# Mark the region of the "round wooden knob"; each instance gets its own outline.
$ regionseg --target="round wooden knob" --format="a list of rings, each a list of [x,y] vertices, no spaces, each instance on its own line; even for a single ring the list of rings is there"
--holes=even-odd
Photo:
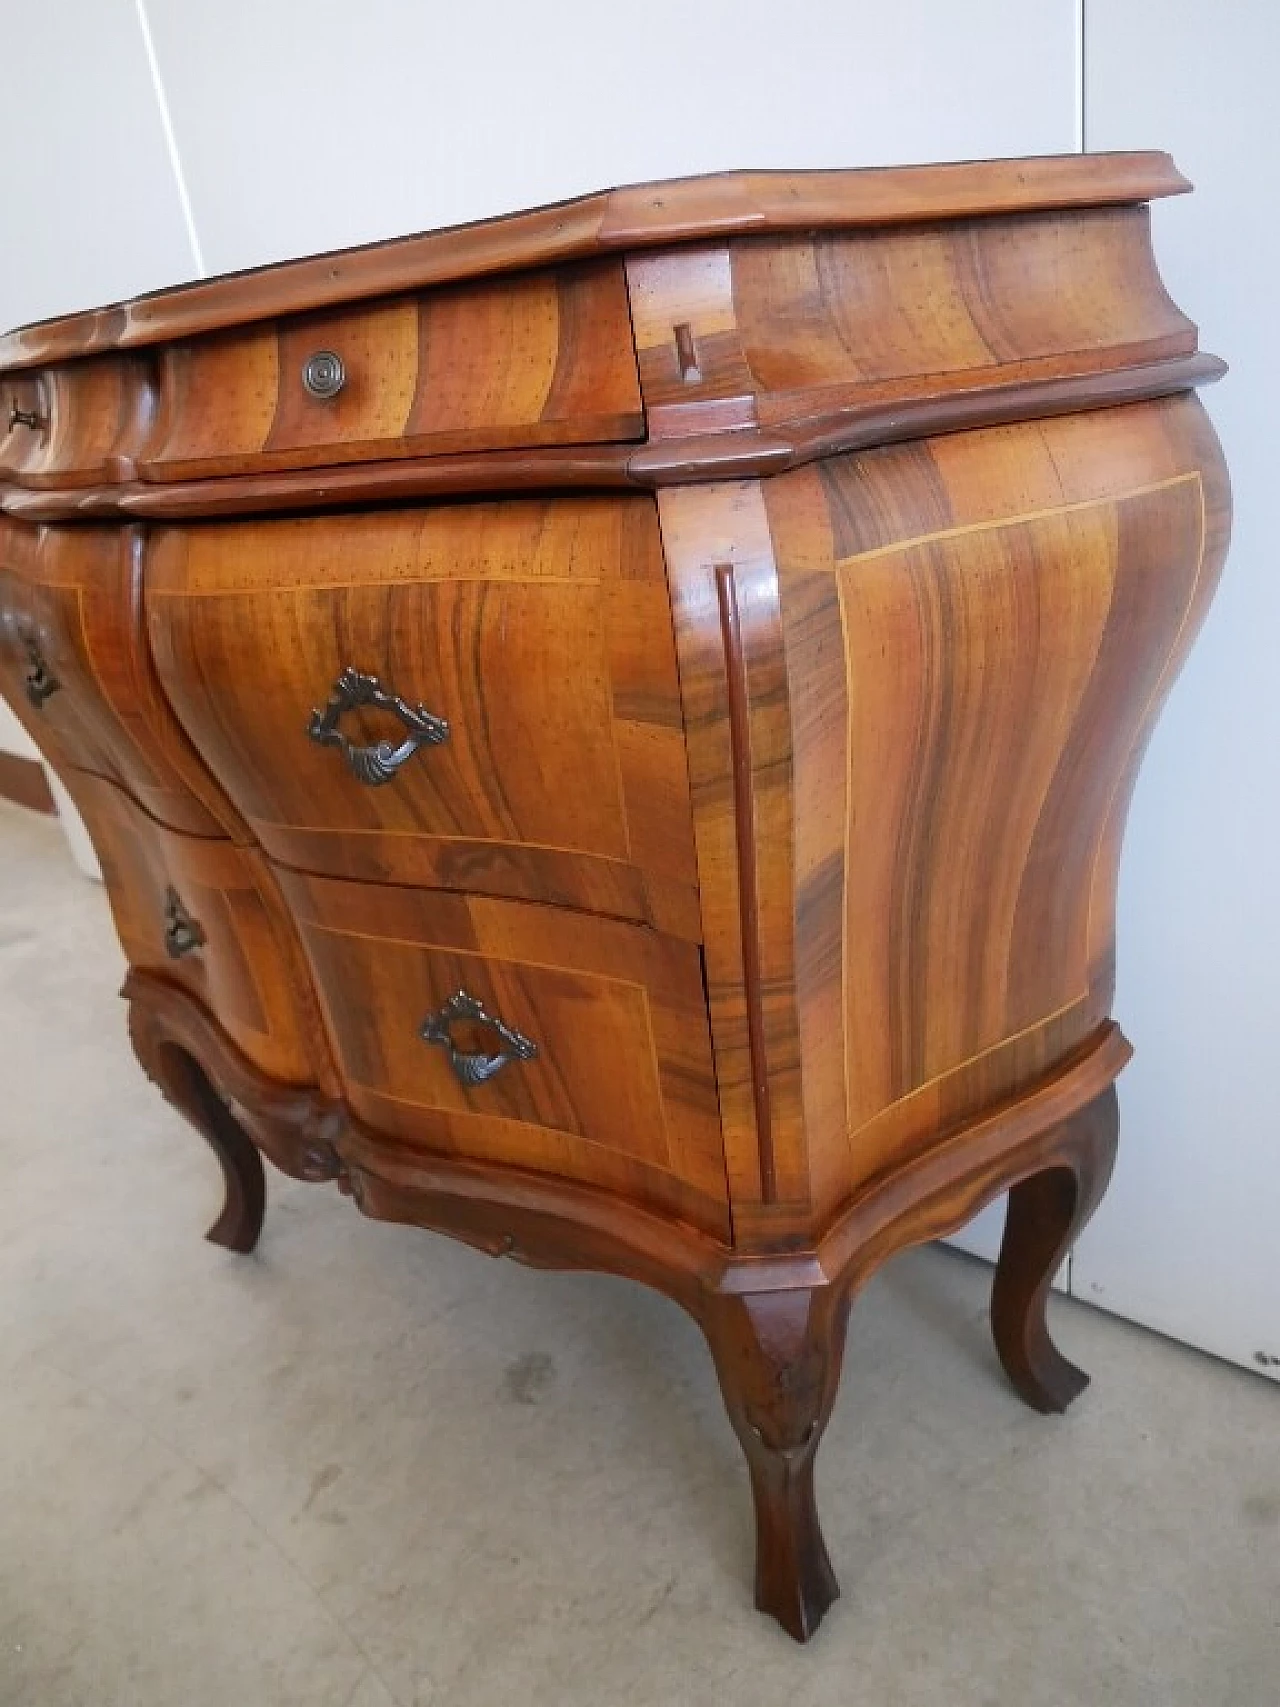
[[[319,400],[331,399],[340,393],[346,382],[346,371],[342,359],[336,352],[324,350],[310,354],[303,368],[303,384],[308,394]]]

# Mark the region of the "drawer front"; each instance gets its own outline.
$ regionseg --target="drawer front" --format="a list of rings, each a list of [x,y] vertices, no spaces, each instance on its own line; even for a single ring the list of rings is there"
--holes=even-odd
[[[349,1104],[366,1125],[404,1145],[586,1181],[671,1211],[696,1224],[727,1235],[727,1193],[699,952],[694,946],[636,926],[528,904],[281,874],[280,881],[302,932]]]
[[[764,425],[855,405],[931,399],[1023,379],[1086,373],[1192,353],[1197,330],[1169,299],[1154,264],[1147,206],[1133,205],[1024,213],[1015,219],[909,220],[861,230],[738,236],[732,242],[635,253],[627,261],[641,380],[652,438],[681,435],[708,421],[727,426],[752,420]]]
[[[153,396],[142,361],[109,355],[43,369],[0,374],[0,480],[36,488],[92,485],[130,476],[127,451],[138,444],[146,431]]]
[[[643,435],[643,416],[622,264],[610,261],[495,280],[212,335],[170,347],[163,353],[160,404],[154,431],[138,465],[146,478],[173,479],[484,449],[636,439]]]
[[[346,517],[162,530],[154,539],[147,570],[148,618],[154,656],[167,696],[202,754],[271,856],[290,866],[331,875],[533,899],[644,920],[696,939],[699,933],[691,812],[672,626],[654,504],[638,497],[505,502]],[[400,701],[354,705],[352,679],[328,702],[347,670],[357,672]]]
[[[164,752],[155,728],[173,716],[162,703],[141,644],[141,596],[137,538],[123,530],[102,528],[32,529],[0,521],[0,689],[40,748],[60,770],[70,766],[119,782],[158,820],[200,836],[220,833],[217,819],[189,791]]]
[[[271,906],[255,873],[255,856],[225,840],[185,836],[157,827],[116,785],[76,772],[67,782],[99,857],[118,935],[130,965],[171,978],[200,999],[244,1054],[272,1078],[291,1083],[313,1082],[316,1074],[308,1059],[294,989],[304,976],[293,945],[273,923]]]

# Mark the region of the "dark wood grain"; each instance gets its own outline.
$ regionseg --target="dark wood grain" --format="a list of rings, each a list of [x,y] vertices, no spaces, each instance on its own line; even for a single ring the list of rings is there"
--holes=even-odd
[[[672,438],[636,449],[623,445],[580,446],[444,456],[354,466],[163,483],[130,483],[71,490],[32,490],[0,483],[0,510],[27,521],[129,516],[173,519],[254,515],[299,509],[320,510],[407,499],[477,493],[645,489],[784,473],[826,456],[933,435],[1085,411],[1174,394],[1219,381],[1227,367],[1215,356],[1198,353],[1157,362],[1044,380],[1025,379],[897,400],[891,404],[858,404],[781,423]]]
[[[1039,379],[994,380],[972,388],[957,385],[944,393],[900,397],[891,403],[853,402],[834,410],[773,422],[769,426],[664,439],[629,454],[627,474],[632,483],[656,487],[781,474],[829,456],[943,434],[1108,408],[1133,401],[1158,398],[1217,382],[1227,371],[1224,363],[1212,355],[1196,353],[1148,363],[1116,366],[1099,372]]]
[[[311,1084],[322,1070],[323,1040],[308,1023],[310,1010],[298,993],[305,980],[293,927],[274,903],[274,885],[265,880],[260,857],[221,838],[184,836],[154,822],[115,784],[67,767],[61,774],[97,851],[118,936],[132,966],[183,986],[214,1013],[240,1050],[271,1079],[294,1084]],[[175,959],[166,940],[166,899],[171,889],[199,925],[205,940],[199,950]]]
[[[746,1259],[721,1238],[592,1184],[420,1149],[364,1126],[343,1104],[272,1082],[236,1051],[198,1002],[172,984],[133,972],[125,984],[135,1044],[149,1071],[166,1048],[181,1051],[264,1154],[294,1177],[336,1181],[368,1215],[450,1233],[486,1252],[536,1267],[598,1270],[638,1280],[668,1295],[701,1324],[712,1350],[726,1405],[748,1460],[757,1524],[756,1601],[800,1641],[809,1638],[838,1591],[813,1499],[813,1462],[834,1402],[848,1311],[857,1292],[883,1262],[902,1248],[956,1229],[1004,1189],[1083,1168],[1090,1133],[1107,1122],[1108,1087],[1129,1053],[1116,1028],[1107,1028],[1089,1048],[1019,1097],[865,1191],[814,1245]],[[1006,1265],[1002,1309],[1019,1323],[1027,1318],[1025,1274],[1036,1286],[1047,1247],[1034,1239],[1033,1261]],[[161,1061],[159,1082],[207,1137],[209,1106],[183,1096],[183,1082]],[[253,1215],[237,1211],[244,1185],[236,1179],[225,1231],[256,1231]],[[229,1145],[216,1113],[214,1138]]]
[[[700,931],[681,708],[660,542],[652,499],[637,496],[479,505],[222,528],[162,531],[153,540],[147,571],[148,628],[160,677],[187,730],[268,853],[286,865],[366,880],[412,883],[568,905],[648,922],[697,941]],[[385,787],[362,786],[336,751],[307,739],[308,720],[347,666],[376,676],[393,692],[450,722],[449,739],[420,753]],[[365,745],[393,734],[393,721],[378,711],[349,718],[348,726]]]
[[[91,487],[100,482],[132,478],[134,468],[128,450],[141,442],[148,430],[154,404],[150,370],[144,359],[105,355],[94,359],[49,366],[36,373],[18,372],[0,378],[0,483],[12,479],[27,487],[61,490]],[[29,420],[15,421],[13,412],[20,411]]]
[[[226,1200],[206,1237],[240,1253],[252,1250],[260,1237],[265,1207],[265,1189],[259,1149],[281,1170],[301,1180],[336,1180],[343,1170],[332,1142],[341,1122],[338,1107],[316,1090],[288,1085],[264,1076],[251,1060],[232,1047],[200,998],[167,979],[133,966],[121,992],[128,1003],[129,1038],[140,1065],[164,1096],[191,1122],[211,1146],[222,1170]]]
[[[1057,1166],[1024,1179],[1012,1188],[991,1301],[992,1328],[1000,1360],[1018,1392],[1032,1408],[1044,1413],[1060,1413],[1081,1393],[1090,1378],[1060,1355],[1049,1336],[1045,1311],[1054,1277],[1103,1196],[1114,1166],[1118,1137],[1118,1103],[1113,1086],[1073,1118],[1060,1149]]]
[[[149,657],[141,641],[138,535],[118,528],[28,530],[0,520],[0,685],[26,730],[55,761],[105,778],[128,790],[154,819],[198,837],[234,832],[239,821],[224,810],[225,799],[192,755],[189,744],[161,699]],[[37,706],[23,689],[35,649],[59,684],[57,690]]]
[[[913,219],[963,218],[1029,210],[1130,203],[1186,192],[1190,187],[1165,153],[1137,152],[826,172],[737,172],[613,190],[525,213],[245,272],[165,291],[124,304],[28,326],[0,338],[0,369],[162,341],[285,313],[296,313],[411,289],[624,250],[654,247],[727,233],[890,225]]]
[[[54,814],[58,809],[44,768],[39,760],[6,751],[0,751],[0,797],[14,804],[45,814]]]
[[[165,1098],[201,1133],[214,1153],[223,1175],[225,1203],[205,1235],[210,1241],[242,1254],[251,1252],[259,1240],[265,1213],[265,1181],[258,1149],[215,1089],[196,1056],[166,1040],[160,1031],[144,1025],[140,1009],[131,1009],[131,1038],[140,1065]]]
[[[1196,350],[1195,328],[1168,298],[1155,267],[1147,208],[1129,207],[1027,215],[1015,222],[909,223],[886,230],[738,238],[718,248],[632,256],[627,263],[641,377],[651,440],[706,432],[718,425],[766,427],[820,411],[908,402],[925,394],[937,405],[954,392],[970,395],[990,386],[1061,380],[1184,357]],[[697,348],[696,371],[681,361],[682,339]]]
[[[143,479],[159,481],[472,450],[640,438],[644,429],[622,270],[616,262],[599,262],[560,273],[538,273],[232,331],[165,347],[161,358],[158,407],[153,428],[135,451]],[[347,379],[337,397],[316,400],[303,385],[304,364],[315,351],[334,351],[343,363]]]
[[[662,1207],[687,1223],[727,1237],[729,1221],[714,1079],[698,951],[695,946],[628,923],[524,903],[384,885],[375,887],[281,872],[280,879],[301,933],[322,1003],[348,1105],[367,1125],[401,1144],[594,1182],[635,1201]],[[422,1042],[421,1024],[461,989],[535,1043],[538,1055],[471,1089],[459,1082],[442,1050]]]
[[[808,1641],[840,1591],[818,1520],[814,1489],[814,1459],[837,1394],[850,1299],[845,1288],[826,1285],[720,1296],[705,1305],[701,1313],[728,1412],[749,1466],[756,1520],[755,1605],[772,1615],[796,1641]]]
[[[736,1226],[740,1240],[820,1227],[853,1188],[1066,1055],[1105,1019],[1111,999],[1116,851],[1135,764],[1220,573],[1230,510],[1217,451],[1199,404],[1180,398],[835,458],[771,481],[669,489],[659,494],[687,712],[711,1009]],[[732,696],[718,630],[717,555],[728,540],[740,585],[752,587],[752,646],[747,655],[760,915],[772,1139],[783,1190],[766,1206],[756,1158],[735,804],[723,780],[732,774]]]
[[[748,174],[622,191],[515,218],[207,283],[15,334],[0,344],[0,508],[0,686],[82,806],[131,968],[125,989],[138,1059],[216,1151],[227,1194],[213,1237],[247,1250],[262,1227],[261,1153],[298,1177],[335,1181],[370,1216],[433,1228],[533,1266],[599,1269],[658,1287],[701,1324],[750,1474],[757,1533],[756,1602],[803,1641],[839,1592],[814,1501],[814,1463],[835,1398],[849,1307],[879,1264],[1011,1193],[991,1312],[997,1351],[1018,1392],[1037,1410],[1061,1410],[1085,1384],[1047,1331],[1051,1277],[1104,1192],[1116,1145],[1115,1081],[1131,1051],[1114,1021],[1115,901],[1123,823],[1147,736],[1208,607],[1226,551],[1231,505],[1220,449],[1192,389],[1221,375],[1156,273],[1144,200],[1186,188],[1164,155],[1132,155],[833,174]],[[321,345],[342,355],[349,386],[323,401],[300,387],[302,364]]]

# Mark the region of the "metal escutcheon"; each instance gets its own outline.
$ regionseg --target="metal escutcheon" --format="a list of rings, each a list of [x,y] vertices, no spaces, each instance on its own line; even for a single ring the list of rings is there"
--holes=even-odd
[[[391,781],[401,766],[423,746],[439,745],[449,738],[449,722],[431,713],[423,705],[414,706],[382,688],[378,678],[348,667],[341,672],[324,707],[313,710],[307,726],[308,736],[319,745],[339,747],[356,779],[370,787],[381,786]],[[384,740],[365,747],[353,743],[338,726],[344,713],[367,705],[396,715],[405,726],[407,736],[398,743]]]
[[[175,888],[169,886],[165,893],[164,916],[164,940],[166,951],[171,959],[179,959],[203,947],[206,941],[205,932],[196,919],[188,912]]]
[[[463,989],[452,995],[438,1011],[425,1019],[418,1032],[422,1040],[445,1047],[455,1075],[464,1087],[472,1088],[490,1080],[509,1065],[534,1059],[539,1052],[536,1043],[486,1011],[482,1003]],[[451,1034],[451,1025],[458,1020],[467,1021],[492,1028],[504,1047],[491,1053],[459,1050]]]
[[[40,430],[46,425],[43,417],[37,410],[22,410],[15,400],[11,406],[7,430],[11,431],[16,426],[24,426],[33,430]]]
[[[318,400],[327,400],[337,396],[345,386],[347,376],[343,361],[335,351],[323,350],[312,353],[304,363],[302,375],[304,387],[310,396]]]
[[[41,710],[46,700],[59,690],[61,684],[47,663],[35,639],[26,635],[22,641],[29,662],[24,677],[24,690],[27,698],[35,710]]]

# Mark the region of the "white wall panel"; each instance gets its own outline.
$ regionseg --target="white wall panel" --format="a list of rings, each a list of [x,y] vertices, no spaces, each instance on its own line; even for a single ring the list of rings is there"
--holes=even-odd
[[[451,6],[396,0],[226,0],[199,7],[186,0],[145,0],[206,262],[217,271],[511,210],[619,183],[744,166],[836,166],[1071,150],[1075,135],[1074,0],[972,0],[962,7],[910,0],[888,7],[844,0],[651,0],[631,6],[594,0]]]
[[[0,183],[0,328],[103,303],[191,276],[194,263],[133,0],[64,0],[61,4],[0,0],[0,60],[7,164]],[[0,750],[35,757],[35,748],[7,706],[0,704]],[[73,849],[83,864],[83,830],[66,801]]]
[[[6,141],[4,174],[0,175],[0,327],[106,303],[191,276],[194,264],[133,0],[0,0],[0,62],[4,66],[0,104]]]
[[[1258,1356],[1280,1358],[1280,1109],[1274,1079],[1280,1026],[1280,600],[1275,541],[1280,454],[1274,414],[1280,391],[1280,344],[1275,331],[1275,281],[1280,275],[1280,170],[1276,110],[1280,54],[1280,9],[1268,0],[1209,6],[1198,0],[1110,0],[1088,6],[1085,132],[1090,148],[1167,147],[1197,186],[1194,196],[1158,207],[1155,230],[1162,271],[1176,300],[1200,322],[1203,344],[1233,364],[1229,378],[1203,395],[1224,442],[1235,491],[1235,536],[1222,587],[1200,642],[1158,728],[1139,781],[1122,868],[1117,1014],[1138,1050],[1121,1082],[1122,1138],[1116,1181],[1073,1260],[1073,1290],[1107,1307],[1256,1367]]]

